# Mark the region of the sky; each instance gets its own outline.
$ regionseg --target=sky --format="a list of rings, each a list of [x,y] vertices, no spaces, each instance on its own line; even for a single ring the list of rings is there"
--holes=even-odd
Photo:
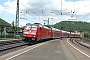
[[[19,12],[20,17],[19,18],[19,26],[23,26],[27,23],[39,23],[44,24],[44,21],[47,25],[47,21],[49,17],[49,22],[50,20],[49,24],[53,24],[57,23],[61,21],[77,21],[90,22],[90,0],[62,0],[62,4],[61,5],[61,0],[18,0],[20,1],[19,4],[20,9]],[[16,13],[16,8],[17,0],[1,0],[0,3],[0,18],[4,19],[6,21],[11,24],[13,20],[15,23],[16,19],[15,21],[16,17],[15,19]],[[61,14],[62,12],[62,16]]]

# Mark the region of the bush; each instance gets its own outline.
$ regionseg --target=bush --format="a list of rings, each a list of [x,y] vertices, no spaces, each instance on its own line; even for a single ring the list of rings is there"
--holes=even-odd
[[[90,37],[90,33],[87,31],[85,32],[84,33],[84,37]]]

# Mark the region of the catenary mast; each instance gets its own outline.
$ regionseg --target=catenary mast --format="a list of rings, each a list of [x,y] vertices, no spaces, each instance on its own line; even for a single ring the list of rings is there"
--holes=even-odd
[[[17,4],[16,13],[16,20],[15,25],[16,23],[15,30],[15,38],[17,34],[18,36],[18,32],[19,24],[19,0],[17,0]]]

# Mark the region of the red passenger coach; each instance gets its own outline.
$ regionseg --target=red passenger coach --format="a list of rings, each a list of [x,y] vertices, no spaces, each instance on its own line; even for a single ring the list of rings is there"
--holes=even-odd
[[[61,34],[61,30],[54,28],[50,27],[52,28],[52,36],[53,40],[55,38],[60,38]]]
[[[74,33],[74,37],[77,38],[81,37],[80,36],[80,34],[76,33]]]
[[[44,39],[48,39],[51,38],[51,28],[49,28],[40,24],[41,23],[37,23],[31,24],[30,23],[26,24],[26,26],[24,28],[22,35],[23,37],[21,38],[25,41],[32,42],[36,42]]]

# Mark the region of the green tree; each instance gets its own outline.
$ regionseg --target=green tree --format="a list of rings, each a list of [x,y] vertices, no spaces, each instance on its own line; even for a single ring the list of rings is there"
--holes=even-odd
[[[90,37],[90,33],[87,31],[85,32],[84,33],[84,37]]]

